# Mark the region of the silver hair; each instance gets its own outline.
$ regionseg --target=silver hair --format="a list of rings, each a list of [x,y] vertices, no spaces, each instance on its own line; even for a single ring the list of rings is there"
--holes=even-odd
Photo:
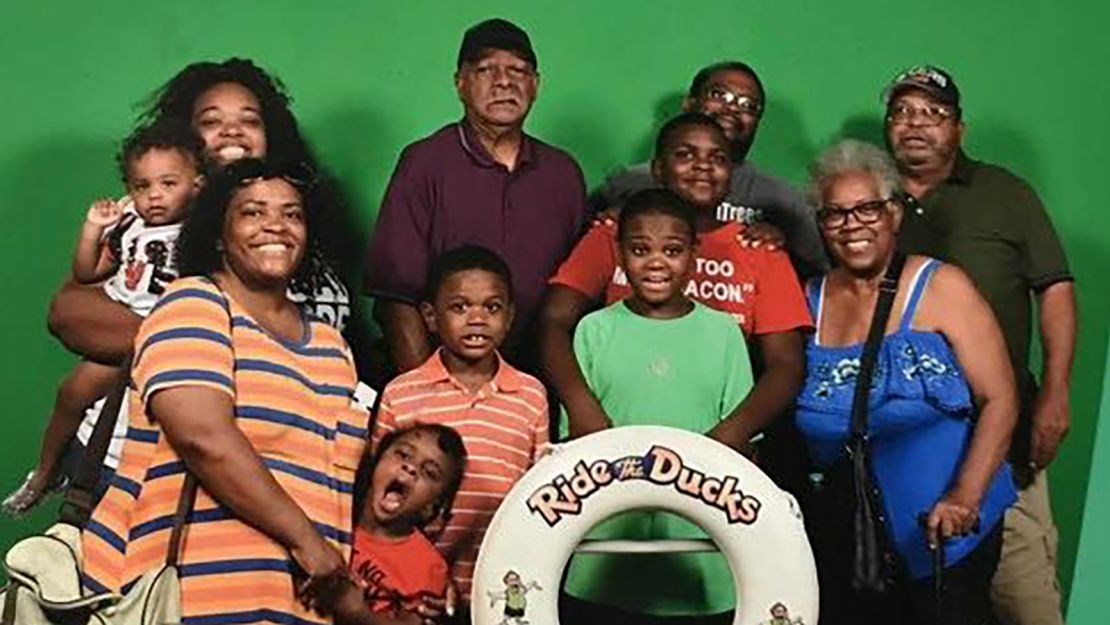
[[[833,179],[847,172],[863,172],[873,176],[883,197],[888,199],[901,189],[900,178],[894,161],[886,151],[871,143],[852,139],[843,139],[824,149],[811,166],[807,195],[811,206],[820,207],[822,199],[822,194]]]

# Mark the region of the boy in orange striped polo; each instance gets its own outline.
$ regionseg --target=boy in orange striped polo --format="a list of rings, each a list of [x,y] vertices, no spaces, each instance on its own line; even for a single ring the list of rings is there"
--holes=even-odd
[[[468,456],[466,470],[447,523],[436,544],[451,565],[453,579],[464,602],[469,600],[470,586],[479,546],[494,513],[512,486],[539,457],[548,443],[548,410],[545,389],[539,381],[509,365],[497,352],[514,316],[512,278],[508,267],[497,254],[479,246],[467,245],[444,253],[431,271],[420,308],[429,331],[437,336],[442,345],[423,365],[394,379],[384,390],[373,438],[375,445],[386,433],[417,423],[437,423],[453,427],[463,438]]]

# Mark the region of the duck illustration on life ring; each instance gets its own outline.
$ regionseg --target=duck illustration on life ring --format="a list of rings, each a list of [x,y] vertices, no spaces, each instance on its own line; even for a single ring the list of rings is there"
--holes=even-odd
[[[606,430],[555,447],[519,480],[494,515],[483,541],[474,575],[472,614],[473,625],[554,625],[558,623],[558,590],[564,566],[590,528],[607,518],[632,509],[654,508],[681,515],[702,528],[725,557],[731,571],[738,603],[734,625],[818,623],[818,585],[814,562],[797,503],[741,454],[700,434],[661,426],[631,426]]]

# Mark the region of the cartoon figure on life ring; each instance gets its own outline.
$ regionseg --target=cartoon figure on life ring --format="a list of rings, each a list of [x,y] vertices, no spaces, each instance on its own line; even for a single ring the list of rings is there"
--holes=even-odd
[[[501,600],[505,601],[504,618],[499,625],[528,625],[529,621],[525,619],[527,604],[526,596],[530,589],[543,590],[534,580],[525,584],[517,572],[510,570],[503,576],[504,589],[500,592],[488,591],[491,607],[495,606],[497,602]]]
[[[733,625],[807,625],[818,622],[818,592],[815,566],[797,503],[748,460],[730,448],[697,433],[659,426],[631,426],[605,430],[559,446],[540,460],[517,482],[492,519],[484,537],[475,571],[471,605],[473,625],[558,625],[558,588],[563,571],[574,550],[594,525],[616,514],[633,509],[659,509],[685,517],[702,528],[728,561],[738,602]],[[495,609],[502,600],[503,611]]]
[[[782,603],[777,601],[770,609],[771,619],[763,622],[763,625],[805,625],[803,619],[799,617],[792,620],[788,608]]]

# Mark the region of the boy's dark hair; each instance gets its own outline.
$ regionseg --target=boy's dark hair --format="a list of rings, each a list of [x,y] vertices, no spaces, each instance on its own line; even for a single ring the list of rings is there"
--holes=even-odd
[[[460,435],[452,428],[443,424],[419,423],[412,426],[391,431],[380,440],[372,455],[365,457],[356,480],[356,515],[360,515],[374,470],[386,452],[397,442],[408,435],[419,432],[429,433],[435,436],[439,448],[454,464],[453,470],[446,475],[445,486],[443,492],[435,505],[435,510],[430,518],[423,521],[427,523],[441,516],[447,518],[462,481],[467,460],[467,451]]]
[[[182,227],[176,246],[176,262],[180,276],[209,276],[223,268],[223,255],[220,249],[227,208],[235,193],[246,184],[257,179],[281,178],[297,189],[302,203],[307,233],[307,246],[302,260],[292,280],[308,280],[325,272],[326,263],[317,234],[318,225],[322,217],[322,207],[326,199],[321,192],[313,170],[301,163],[293,164],[244,157],[215,172],[210,173]]]
[[[647,189],[636,192],[627,199],[619,212],[617,228],[618,232],[618,240],[624,241],[630,223],[635,218],[646,215],[664,215],[676,218],[684,223],[689,229],[691,239],[696,238],[696,211],[690,204],[673,192],[665,189]]]
[[[688,93],[690,98],[697,98],[701,96],[706,85],[714,74],[724,71],[737,71],[749,75],[757,85],[761,99],[765,100],[766,96],[763,84],[755,70],[749,65],[740,61],[723,61],[701,68],[691,82]]]
[[[433,302],[444,281],[453,274],[470,270],[481,270],[497,275],[505,284],[510,302],[513,298],[513,285],[511,271],[506,262],[496,253],[482,246],[468,244],[450,250],[440,255],[433,264],[425,283],[424,301]]]
[[[703,127],[721,135],[727,147],[728,141],[723,129],[715,119],[705,114],[698,112],[683,112],[669,119],[658,131],[655,146],[655,158],[660,158],[672,141],[674,136],[681,130],[690,127]]]
[[[203,169],[204,142],[200,137],[189,125],[173,120],[163,120],[137,127],[123,142],[116,159],[122,180],[126,186],[129,179],[129,170],[132,163],[153,149],[176,150],[189,157],[199,174]]]

